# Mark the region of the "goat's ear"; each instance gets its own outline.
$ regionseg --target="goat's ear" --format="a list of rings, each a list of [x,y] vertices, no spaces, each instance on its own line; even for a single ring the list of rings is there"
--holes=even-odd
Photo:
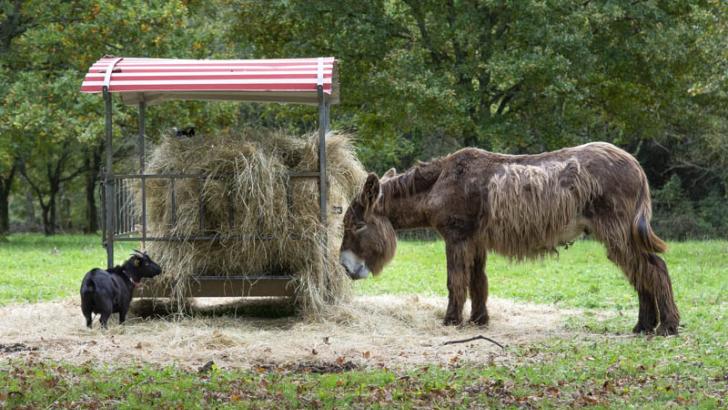
[[[368,211],[373,208],[380,194],[380,185],[378,177],[374,173],[370,173],[368,176],[361,194],[360,200],[366,211]]]
[[[135,267],[140,267],[141,263],[141,260],[140,259],[135,257],[133,262]]]

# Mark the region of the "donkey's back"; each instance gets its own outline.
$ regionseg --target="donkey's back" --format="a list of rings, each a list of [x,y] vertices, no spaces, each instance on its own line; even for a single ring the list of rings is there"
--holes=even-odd
[[[494,159],[497,163],[487,181],[484,199],[487,210],[483,215],[481,230],[487,248],[516,259],[535,257],[555,251],[558,246],[568,244],[583,234],[595,231],[595,222],[598,226],[607,220],[612,222],[609,234],[613,236],[619,230],[621,237],[630,233],[634,222],[640,213],[650,213],[649,190],[644,173],[635,159],[624,151],[610,144],[602,143],[592,143],[580,146],[542,154],[511,156],[494,154]]]

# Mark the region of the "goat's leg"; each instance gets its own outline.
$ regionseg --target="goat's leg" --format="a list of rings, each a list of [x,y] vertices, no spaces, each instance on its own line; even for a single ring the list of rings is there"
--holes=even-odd
[[[119,312],[119,324],[123,324],[126,318],[126,316],[128,312],[131,301],[123,301],[120,303]]]
[[[92,328],[92,315],[93,313],[91,308],[87,306],[86,307],[86,302],[82,301],[82,311],[84,316],[86,320],[86,325],[88,328]]]
[[[474,257],[474,261],[470,275],[470,282],[469,289],[471,301],[471,314],[470,321],[478,325],[487,325],[489,318],[486,305],[488,296],[488,286],[487,275],[485,271],[487,256],[485,251],[478,248]]]
[[[100,316],[100,321],[99,319],[102,328],[105,329],[107,329],[107,325],[109,317],[111,316],[111,312],[109,311],[104,311],[106,312],[102,312]]]
[[[457,325],[462,323],[462,312],[467,295],[468,277],[472,267],[473,261],[471,253],[468,244],[464,242],[456,243],[446,242],[447,271],[448,301],[448,305],[444,321],[444,325]]]

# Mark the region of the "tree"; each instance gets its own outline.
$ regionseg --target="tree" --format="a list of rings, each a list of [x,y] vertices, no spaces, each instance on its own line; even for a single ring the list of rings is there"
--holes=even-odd
[[[18,167],[14,152],[15,147],[2,123],[0,123],[0,235],[8,231],[9,225],[9,198]],[[4,56],[10,47],[12,40],[24,33],[27,23],[27,18],[20,13],[22,1],[18,0],[11,1],[4,0],[0,2],[0,56]],[[0,100],[7,92],[8,85],[11,81],[11,75],[4,67],[0,57]],[[3,118],[4,107],[0,106],[0,118]]]
[[[341,59],[342,106],[338,109],[340,125],[357,129],[361,139],[361,154],[368,165],[381,170],[399,160],[405,166],[424,154],[441,154],[423,148],[473,145],[518,153],[541,151],[598,139],[627,144],[636,140],[657,138],[673,128],[671,121],[687,119],[697,103],[685,90],[705,65],[716,61],[695,42],[707,34],[703,29],[714,19],[725,21],[720,3],[707,1],[675,2],[646,1],[580,2],[567,1],[419,0],[310,2],[301,0],[282,0],[268,3],[240,1],[235,35],[254,44],[257,55],[265,57],[333,54]],[[448,136],[456,142],[443,144],[442,136]]]
[[[20,172],[33,190],[42,209],[45,233],[55,233],[56,197],[62,186],[86,172],[86,230],[91,232],[97,229],[96,189],[103,147],[103,103],[98,96],[80,95],[78,88],[88,67],[102,55],[202,57],[209,50],[202,45],[218,30],[203,25],[193,34],[187,31],[189,8],[181,1],[151,3],[139,1],[111,2],[92,0],[60,1],[32,1],[7,3],[4,8],[13,11],[7,17],[17,28],[0,31],[13,33],[14,38],[4,43],[5,51],[0,61],[5,72],[20,73],[8,78],[10,93],[3,96],[3,106],[10,108],[0,114],[6,129],[4,133],[12,135],[15,141],[23,141]],[[133,108],[121,106],[115,100],[114,111],[115,140],[135,133],[138,126]],[[167,105],[165,109],[152,111],[148,121],[155,125],[169,124],[168,118],[180,118],[185,111],[178,105]],[[130,144],[118,144],[124,150],[129,150]],[[188,118],[199,118],[192,113]]]

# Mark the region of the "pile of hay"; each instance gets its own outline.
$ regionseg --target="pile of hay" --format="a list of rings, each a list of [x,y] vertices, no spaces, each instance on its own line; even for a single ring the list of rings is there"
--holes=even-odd
[[[317,178],[289,178],[289,171],[318,171],[318,134],[295,138],[274,132],[250,130],[243,133],[183,138],[168,136],[154,149],[146,169],[146,174],[201,174],[205,178],[180,178],[171,183],[169,179],[147,178],[146,186],[148,236],[172,236],[184,239],[173,242],[147,242],[147,252],[164,268],[163,283],[172,285],[174,299],[183,298],[191,275],[229,275],[294,274],[297,279],[297,302],[305,313],[317,315],[324,306],[340,301],[349,294],[349,280],[338,263],[338,249],[343,233],[343,212],[332,212],[333,208],[345,210],[366,177],[366,173],[355,155],[350,138],[343,134],[331,133],[326,138],[329,191],[328,228],[324,228],[319,220],[319,191]],[[193,235],[220,235],[221,241],[183,240]],[[172,190],[177,212],[172,212]],[[200,192],[204,211],[200,212]]]

